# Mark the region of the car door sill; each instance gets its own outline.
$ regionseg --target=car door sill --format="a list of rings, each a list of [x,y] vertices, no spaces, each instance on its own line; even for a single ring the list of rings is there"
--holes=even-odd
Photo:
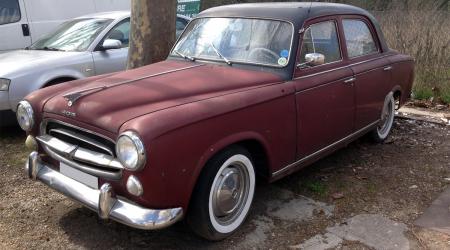
[[[285,173],[290,171],[290,170],[300,166],[304,163],[329,150],[332,149],[345,142],[350,141],[357,138],[361,135],[369,131],[374,127],[381,121],[379,120],[376,121],[351,134],[325,147],[289,165],[273,173],[272,174],[272,179],[277,179],[283,176]]]

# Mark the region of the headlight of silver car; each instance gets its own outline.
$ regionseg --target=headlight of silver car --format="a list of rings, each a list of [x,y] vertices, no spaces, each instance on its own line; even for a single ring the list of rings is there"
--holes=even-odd
[[[9,89],[9,87],[11,80],[9,79],[0,78],[0,91],[8,91]]]
[[[34,115],[32,106],[26,101],[20,101],[18,105],[16,113],[17,119],[20,126],[23,130],[28,131],[29,131],[33,128],[34,124]]]
[[[120,135],[117,141],[116,148],[116,153],[118,158],[125,168],[132,171],[137,171],[144,167],[146,159],[144,144],[136,133],[130,131],[126,131]]]

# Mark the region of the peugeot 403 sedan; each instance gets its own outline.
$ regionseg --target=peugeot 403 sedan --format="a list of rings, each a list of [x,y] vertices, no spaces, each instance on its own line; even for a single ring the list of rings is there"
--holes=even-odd
[[[325,156],[368,132],[377,142],[386,139],[393,125],[395,109],[404,104],[410,97],[414,64],[413,58],[388,48],[378,23],[367,11],[347,5],[318,3],[262,3],[223,6],[204,11],[191,21],[165,61],[129,71],[93,77],[43,89],[30,94],[18,105],[17,116],[21,127],[28,132],[27,145],[33,149],[25,168],[30,178],[41,182],[97,212],[101,218],[110,219],[139,229],[160,229],[184,219],[197,234],[209,240],[220,240],[235,232],[244,222],[250,210],[255,191],[256,179],[275,181]]]

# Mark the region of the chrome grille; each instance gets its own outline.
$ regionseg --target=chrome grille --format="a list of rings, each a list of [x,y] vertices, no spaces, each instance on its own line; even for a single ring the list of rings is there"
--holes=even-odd
[[[37,139],[48,155],[53,158],[70,166],[78,169],[84,172],[97,176],[109,179],[119,179],[122,174],[123,166],[116,158],[114,149],[115,145],[114,142],[107,138],[90,131],[57,121],[46,121],[42,124],[41,131],[41,135]]]

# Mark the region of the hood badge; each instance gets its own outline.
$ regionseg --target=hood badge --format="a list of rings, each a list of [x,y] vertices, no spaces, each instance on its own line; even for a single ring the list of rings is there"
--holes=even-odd
[[[64,110],[63,109],[62,114],[68,117],[74,117],[72,118],[76,117],[76,113],[75,112],[71,112],[66,110]]]

